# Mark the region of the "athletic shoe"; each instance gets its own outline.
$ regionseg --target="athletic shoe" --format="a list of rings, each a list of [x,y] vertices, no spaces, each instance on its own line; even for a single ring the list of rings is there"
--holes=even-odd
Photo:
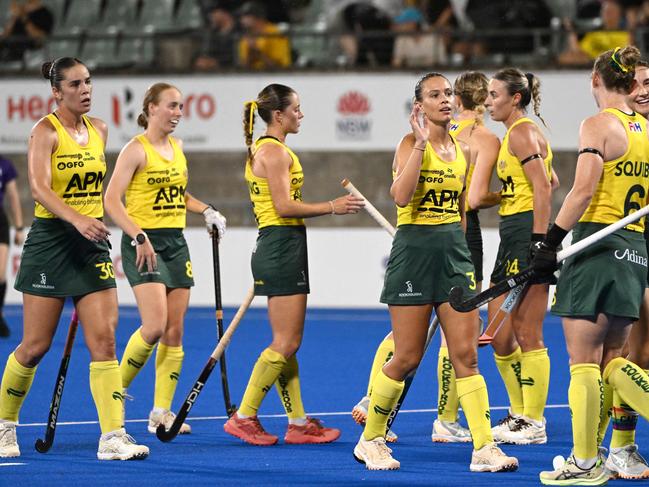
[[[433,442],[440,442],[444,443],[448,442],[453,443],[464,443],[473,441],[469,429],[465,428],[458,422],[447,422],[437,419],[434,421],[431,438]]]
[[[508,443],[520,445],[535,444],[543,444],[547,443],[547,439],[545,423],[545,417],[542,421],[538,421],[523,417],[515,420],[510,426],[509,430],[503,428],[499,433],[499,437],[498,441],[501,443]]]
[[[3,316],[1,314],[0,317],[0,338],[5,338],[10,336],[10,330]]]
[[[0,458],[16,457],[20,456],[20,451],[17,440],[16,429],[16,422],[4,421],[0,420]]]
[[[545,485],[585,485],[592,486],[605,485],[608,480],[608,476],[599,458],[593,466],[589,469],[582,469],[577,465],[572,453],[564,462],[561,466],[552,471],[544,471],[539,474],[540,482]]]
[[[392,450],[387,446],[384,437],[378,437],[372,440],[366,440],[362,435],[354,449],[354,458],[360,463],[365,464],[366,468],[370,470],[395,470],[400,468],[400,462],[395,459],[391,456]]]
[[[649,478],[649,466],[646,460],[642,457],[638,451],[638,446],[634,444],[619,448],[611,448],[609,455],[605,463],[606,469],[610,472],[611,478],[634,479],[642,479]]]
[[[126,433],[124,428],[123,428],[104,434],[100,438],[97,456],[99,460],[133,460],[146,458],[149,454],[149,448],[143,445],[138,445],[134,439]]]
[[[478,450],[473,450],[470,467],[470,471],[475,472],[504,472],[517,470],[518,466],[518,462],[517,458],[507,456],[494,442],[488,443]]]
[[[492,435],[495,442],[499,443],[504,442],[503,437],[505,433],[510,431],[516,425],[516,421],[521,417],[513,414],[509,410],[507,416],[500,421],[496,426],[492,427]]]
[[[364,426],[366,421],[369,405],[370,399],[368,396],[364,396],[353,408],[351,413],[352,417],[357,424]]]
[[[158,412],[151,410],[149,417],[147,430],[151,433],[156,433],[157,428],[160,424],[164,425],[166,430],[170,429],[176,417],[174,413],[168,410]],[[191,426],[183,422],[177,434],[191,434]]]
[[[341,433],[340,430],[333,428],[327,428],[322,425],[321,421],[315,418],[307,417],[307,421],[305,425],[289,424],[283,441],[288,444],[314,444],[329,443],[338,439]]]
[[[357,424],[364,426],[366,421],[369,405],[370,399],[368,396],[364,396],[354,407],[352,410],[352,417]],[[386,432],[385,440],[390,443],[394,443],[398,440],[398,436],[391,429]]]
[[[236,412],[227,420],[223,427],[225,432],[240,439],[249,444],[260,446],[267,446],[276,444],[279,441],[277,436],[267,433],[262,426],[257,416],[252,416],[244,419],[240,418]]]

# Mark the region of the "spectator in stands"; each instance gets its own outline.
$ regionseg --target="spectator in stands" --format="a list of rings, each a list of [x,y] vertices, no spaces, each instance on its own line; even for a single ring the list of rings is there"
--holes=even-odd
[[[195,61],[195,68],[201,70],[210,70],[225,67],[231,67],[236,64],[235,59],[236,54],[235,35],[237,28],[237,23],[232,11],[232,5],[227,1],[223,0],[213,1],[206,14],[208,26],[204,33],[203,44],[201,51],[198,57]]]
[[[397,33],[394,46],[392,61],[392,67],[426,68],[438,63],[446,63],[446,50],[441,36],[430,32],[424,32],[422,28],[424,20],[422,13],[416,8],[410,7],[403,10],[393,21],[393,31]]]
[[[569,19],[563,19],[568,38],[567,48],[558,56],[557,60],[560,65],[588,65],[602,53],[615,47],[631,44],[629,32],[621,28],[624,17],[624,11],[622,6],[617,0],[602,0],[600,14],[602,25],[600,29],[586,33],[580,40]]]
[[[291,65],[291,51],[289,39],[281,33],[277,25],[267,21],[267,11],[265,5],[259,2],[252,1],[244,4],[239,11],[241,25],[244,35],[239,44],[239,62],[242,67],[258,70],[278,68],[284,68]]]
[[[349,4],[342,9],[341,16],[344,29],[346,33],[341,36],[340,42],[348,64],[362,66],[386,66],[390,64],[392,58],[393,44],[393,39],[390,34],[391,18],[387,11],[369,1],[357,1]]]
[[[10,7],[10,15],[0,39],[0,62],[22,60],[24,51],[41,47],[45,39],[52,31],[54,24],[54,18],[52,12],[38,0],[12,0]]]

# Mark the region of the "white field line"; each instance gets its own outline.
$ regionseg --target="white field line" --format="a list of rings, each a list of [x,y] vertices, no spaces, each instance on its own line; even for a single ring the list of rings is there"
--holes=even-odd
[[[224,415],[222,416],[191,416],[186,419],[190,421],[201,421],[224,420],[229,418]],[[92,425],[98,424],[98,421],[69,421],[65,422],[58,422],[57,426]],[[309,413],[310,416],[340,416],[351,415],[350,411],[343,411],[341,412],[321,412]],[[400,410],[399,413],[400,414],[436,413],[436,409],[411,409],[409,410]],[[16,425],[19,427],[40,427],[47,426],[47,423],[27,423]],[[286,414],[261,414],[259,418],[279,418],[286,417]],[[546,405],[546,409],[564,409],[570,406],[567,404],[556,404],[552,405]],[[148,419],[136,419],[126,420],[126,423],[135,423],[148,422]],[[494,406],[490,410],[507,410],[510,406]]]

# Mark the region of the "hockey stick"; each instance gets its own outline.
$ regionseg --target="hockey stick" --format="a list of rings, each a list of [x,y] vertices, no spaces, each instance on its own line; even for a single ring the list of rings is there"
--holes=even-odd
[[[212,225],[213,229],[211,234],[213,262],[214,285],[215,301],[215,311],[217,323],[218,340],[221,341],[224,335],[223,322],[223,314],[221,294],[220,264],[219,243],[219,234],[216,225]],[[227,373],[225,351],[219,360],[224,403],[226,412],[229,418],[236,410],[236,406],[231,404],[228,380]]]
[[[518,274],[502,281],[496,284],[485,291],[465,300],[463,294],[463,289],[457,286],[451,289],[449,296],[449,301],[452,307],[458,311],[463,312],[467,312],[477,308],[521,284],[528,282],[534,275],[532,268],[527,268]],[[649,213],[649,205],[646,206],[607,226],[587,237],[557,253],[557,262],[560,262],[582,251],[588,247],[625,226],[638,220]]]
[[[521,299],[528,283],[524,284],[520,285],[511,290],[482,334],[479,338],[478,346],[482,347],[491,344],[491,343],[505,322],[506,318],[510,315]]]
[[[49,451],[53,444],[59,411],[69,363],[78,325],[78,316],[75,308],[73,311],[64,348],[63,356],[60,365],[50,407],[49,416],[45,434],[45,439],[37,439],[35,443],[35,449],[40,453],[45,453]]]
[[[393,238],[396,232],[394,228],[390,223],[362,194],[348,179],[344,179],[341,183],[343,187],[351,194],[365,200],[365,208],[378,224],[383,227]],[[403,403],[414,378],[417,372],[417,367],[408,374],[404,380],[404,388],[395,406],[388,417],[386,432],[390,429],[391,425],[394,421]],[[427,333],[427,336],[422,357],[425,354],[437,330],[440,323],[436,315],[430,323]]]
[[[167,431],[162,423],[159,425],[156,431],[156,435],[162,442],[168,442],[174,439],[177,435],[183,423],[198,397],[203,390],[204,386],[217,362],[224,352],[246,311],[252,302],[254,297],[254,288],[250,288],[243,302],[219,341],[198,378],[195,382],[180,409],[171,427]]]

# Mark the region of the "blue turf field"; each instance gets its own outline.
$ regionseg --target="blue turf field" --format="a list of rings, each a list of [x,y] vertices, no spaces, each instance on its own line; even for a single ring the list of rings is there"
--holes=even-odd
[[[538,471],[549,468],[555,454],[568,455],[572,437],[567,406],[568,363],[558,318],[548,315],[544,324],[553,367],[547,412],[549,444],[521,447],[504,446],[505,451],[518,457],[521,465],[519,472],[499,474],[475,474],[468,471],[471,449],[469,445],[431,444],[430,436],[437,390],[435,370],[438,340],[434,342],[422,364],[394,428],[400,437],[393,453],[403,466],[397,472],[370,472],[353,460],[352,451],[360,430],[348,413],[364,392],[375,347],[389,329],[387,310],[313,310],[308,313],[304,343],[298,355],[306,410],[344,432],[335,444],[312,446],[280,445],[262,448],[245,445],[223,433],[224,411],[218,366],[190,414],[193,435],[177,437],[172,443],[163,444],[145,430],[153,395],[154,361],[150,361],[128,390],[136,399],[127,403],[127,429],[138,441],[151,447],[151,457],[141,462],[100,462],[95,459],[99,429],[88,385],[88,355],[81,332],[77,335],[61,409],[55,444],[49,454],[38,454],[33,447],[35,440],[43,435],[54,382],[71,312],[66,309],[52,349],[40,366],[21,415],[18,431],[22,457],[0,461],[0,485],[127,485],[215,485],[230,484],[271,485],[341,484],[464,485],[496,485],[506,481],[514,485],[538,485]],[[235,336],[227,355],[232,400],[239,401],[253,363],[271,338],[264,308],[250,309]],[[213,310],[193,307],[186,316],[185,363],[174,406],[177,410],[215,345],[216,329]],[[505,415],[506,396],[489,349],[480,353],[480,367],[488,383],[494,422]],[[275,391],[271,392],[261,408],[262,421],[268,430],[282,437],[287,423]],[[22,308],[9,306],[5,314],[15,334],[8,340],[0,340],[0,368],[18,340]],[[133,308],[122,308],[116,346],[120,356],[132,331],[138,326],[137,314]],[[649,428],[641,418],[638,431],[638,441],[649,453]],[[226,324],[234,311],[226,310]]]

